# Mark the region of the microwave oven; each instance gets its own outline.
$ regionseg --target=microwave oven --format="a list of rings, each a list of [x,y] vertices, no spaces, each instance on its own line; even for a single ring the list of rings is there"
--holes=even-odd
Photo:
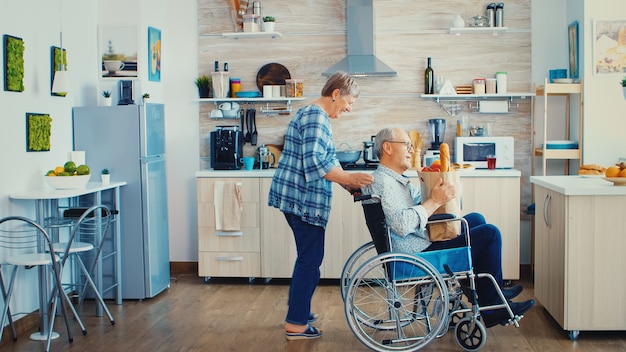
[[[496,155],[496,168],[505,169],[514,168],[514,138],[510,136],[501,136],[499,137],[455,137],[454,146],[454,162],[460,164],[470,164],[479,169],[487,169],[487,155]]]

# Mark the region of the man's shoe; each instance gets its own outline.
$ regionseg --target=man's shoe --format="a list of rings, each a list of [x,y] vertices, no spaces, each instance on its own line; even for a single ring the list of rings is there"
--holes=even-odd
[[[504,325],[511,319],[510,315],[506,309],[500,309],[496,310],[483,312],[481,314],[486,327],[489,328],[499,324]],[[535,302],[534,300],[530,300],[523,302],[509,302],[509,305],[514,315],[519,316],[523,315],[527,311],[534,306]]]
[[[523,287],[521,285],[517,284],[508,288],[504,288],[503,287],[502,292],[504,296],[507,300],[511,300],[516,297],[523,291]]]

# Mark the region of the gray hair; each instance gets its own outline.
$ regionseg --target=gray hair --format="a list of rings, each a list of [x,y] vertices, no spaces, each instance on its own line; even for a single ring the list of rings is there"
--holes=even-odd
[[[391,141],[395,139],[395,133],[394,128],[384,128],[377,133],[375,137],[375,152],[378,159],[382,156],[382,147],[383,143],[387,141]]]
[[[354,78],[350,76],[344,72],[337,72],[330,76],[328,80],[322,89],[321,95],[325,97],[330,97],[335,89],[339,89],[341,96],[351,96],[355,98],[358,98],[360,94],[360,90],[358,85]]]

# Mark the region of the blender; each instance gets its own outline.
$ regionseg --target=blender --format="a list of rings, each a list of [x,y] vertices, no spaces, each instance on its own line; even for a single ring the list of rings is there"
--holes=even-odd
[[[431,163],[439,158],[439,150],[441,143],[443,143],[444,139],[446,124],[446,120],[442,118],[434,118],[428,120],[428,124],[430,136],[431,146],[424,154],[424,159],[423,166],[430,166]]]

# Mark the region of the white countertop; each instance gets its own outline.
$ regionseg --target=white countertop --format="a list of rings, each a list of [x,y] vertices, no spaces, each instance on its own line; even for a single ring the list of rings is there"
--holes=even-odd
[[[240,178],[256,177],[261,178],[272,178],[276,169],[254,170],[213,170],[209,169],[196,172],[196,177],[207,177],[211,178],[222,177],[227,178],[231,177]],[[458,171],[461,177],[478,177],[482,178],[489,177],[521,177],[521,171],[514,169],[500,169],[494,170],[480,169],[470,170]],[[417,177],[416,170],[409,170],[404,174],[410,177]],[[349,172],[363,172],[370,173],[375,170],[346,170]]]
[[[57,199],[70,198],[105,190],[119,187],[128,184],[124,181],[120,182],[111,182],[107,184],[103,184],[100,182],[90,182],[83,188],[58,190],[46,185],[39,188],[33,188],[25,191],[13,193],[8,196],[12,199]]]
[[[571,176],[530,176],[530,182],[556,192],[569,196],[574,195],[586,196],[587,195],[626,195],[626,186],[615,186],[610,182],[605,180],[600,176],[585,176],[573,175]]]

